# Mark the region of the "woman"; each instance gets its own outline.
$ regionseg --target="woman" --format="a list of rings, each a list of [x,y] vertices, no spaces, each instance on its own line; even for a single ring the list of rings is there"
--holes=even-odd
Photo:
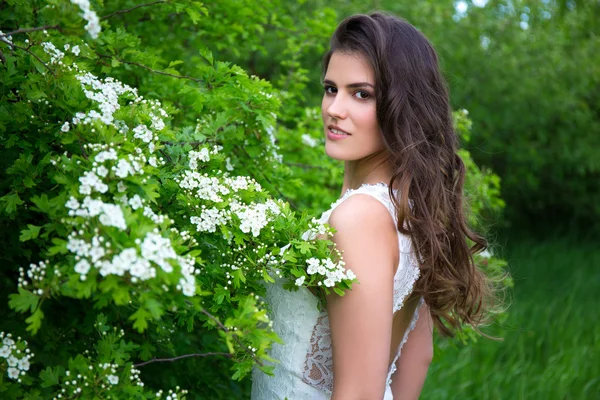
[[[273,309],[274,329],[286,344],[274,346],[270,355],[279,361],[272,378],[256,371],[253,376],[253,399],[411,399],[418,398],[432,357],[432,326],[436,325],[442,334],[449,334],[463,323],[478,325],[488,293],[485,276],[474,266],[472,254],[485,248],[485,240],[468,229],[463,211],[463,185],[465,168],[457,153],[458,141],[453,128],[447,90],[439,69],[436,53],[426,38],[406,21],[380,13],[352,16],[341,23],[331,41],[331,48],[324,58],[324,91],[322,110],[327,155],[345,162],[342,196],[321,218],[337,231],[332,239],[342,254],[347,267],[355,273],[359,282],[343,298],[334,294],[327,297],[327,311],[318,312],[316,299],[307,288],[289,293],[276,284],[267,287],[267,298]],[[470,248],[466,238],[475,244]]]

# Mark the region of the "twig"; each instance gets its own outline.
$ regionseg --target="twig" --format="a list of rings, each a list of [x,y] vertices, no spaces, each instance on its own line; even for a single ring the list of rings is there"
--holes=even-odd
[[[102,20],[107,19],[119,14],[123,14],[134,10],[138,8],[149,6],[156,4],[162,3],[166,3],[166,0],[159,0],[150,3],[140,4],[131,8],[117,11],[107,15],[100,18]]]
[[[53,76],[56,76],[52,69],[45,63],[34,53],[32,52],[27,48],[19,46],[5,40],[0,40],[1,41],[7,44],[14,49],[14,48],[22,50],[28,53],[34,57],[35,58],[48,69]]]
[[[134,364],[134,367],[139,367],[144,366],[151,363],[158,362],[173,362],[182,359],[192,357],[196,357],[219,356],[223,356],[228,358],[232,358],[232,355],[228,353],[218,352],[211,352],[207,353],[201,353],[187,354],[171,358],[158,359],[156,358],[145,362]]]
[[[35,31],[60,29],[60,25],[56,25],[52,26],[47,26],[32,28],[20,28],[14,31],[1,34],[0,33],[0,37],[11,36],[16,34],[33,32]]]
[[[142,68],[157,74],[168,76],[180,79],[186,79],[194,81],[198,83],[205,83],[203,80],[189,76],[183,75],[178,75],[172,74],[157,70],[155,70],[145,65],[138,63],[121,59],[117,57],[113,57],[120,62],[126,64],[134,65]],[[98,54],[99,57],[106,58],[113,58],[112,56],[103,54]]]
[[[263,364],[259,358],[245,346],[243,344],[236,335],[233,335],[233,339],[237,342],[238,346],[243,349],[252,356],[254,360],[258,365],[263,366]],[[211,314],[204,309],[201,309],[201,312],[204,314],[214,322],[218,325],[218,327],[224,331],[224,332],[228,333],[231,331],[226,327],[216,318]]]
[[[173,163],[173,161],[171,157],[164,151],[162,150],[164,149],[160,149],[159,152],[168,159],[170,163]]]

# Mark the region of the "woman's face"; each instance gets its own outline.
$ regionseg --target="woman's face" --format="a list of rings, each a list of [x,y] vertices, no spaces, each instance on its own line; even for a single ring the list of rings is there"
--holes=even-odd
[[[332,158],[345,161],[353,161],[362,159],[384,149],[385,147],[376,116],[375,83],[373,70],[364,58],[357,54],[334,52],[331,57],[324,80],[324,94],[322,102],[322,115],[326,140],[325,151]]]

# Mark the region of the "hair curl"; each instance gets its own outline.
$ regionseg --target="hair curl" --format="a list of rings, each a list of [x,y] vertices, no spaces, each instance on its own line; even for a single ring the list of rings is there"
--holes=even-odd
[[[333,52],[359,54],[366,59],[374,71],[376,92],[377,117],[394,171],[389,188],[397,212],[399,231],[410,236],[420,264],[420,277],[416,284],[414,294],[423,296],[430,309],[433,321],[442,334],[451,335],[465,323],[477,328],[484,320],[491,303],[493,291],[489,279],[475,264],[473,255],[487,247],[487,240],[468,227],[464,209],[463,187],[465,176],[465,166],[457,151],[460,145],[454,129],[447,85],[439,69],[438,57],[432,45],[424,35],[403,19],[377,12],[369,15],[354,15],[344,20],[335,31],[323,60],[323,69],[325,73]],[[400,198],[393,197],[393,188],[399,189]]]

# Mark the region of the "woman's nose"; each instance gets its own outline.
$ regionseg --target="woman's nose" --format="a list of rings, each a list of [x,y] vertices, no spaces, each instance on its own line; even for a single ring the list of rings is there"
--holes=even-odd
[[[345,104],[345,100],[341,94],[337,93],[327,108],[327,112],[331,118],[342,119],[346,118],[347,114],[347,105]]]

